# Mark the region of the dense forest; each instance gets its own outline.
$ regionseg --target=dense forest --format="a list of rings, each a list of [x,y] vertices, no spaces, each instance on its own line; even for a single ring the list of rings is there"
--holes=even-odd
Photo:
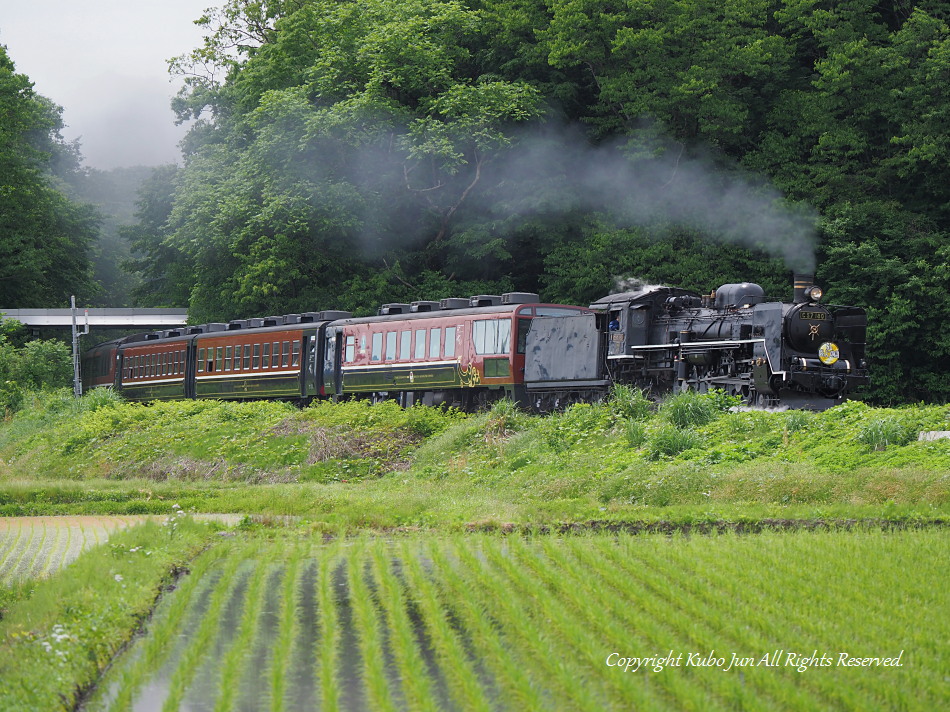
[[[187,81],[173,108],[190,125],[182,165],[157,168],[142,185],[134,224],[118,231],[133,252],[125,264],[137,281],[134,298],[141,306],[187,306],[194,322],[331,307],[370,313],[379,303],[507,291],[539,291],[546,300],[587,304],[629,280],[666,283],[706,291],[733,280],[759,281],[771,297],[789,298],[791,270],[815,271],[830,301],[867,307],[873,383],[866,396],[880,403],[950,400],[950,336],[943,327],[950,312],[950,13],[945,2],[793,0],[639,0],[621,3],[604,0],[231,0],[199,20],[207,29],[204,45],[170,64]],[[21,307],[83,285],[90,296],[97,282],[86,254],[96,219],[56,193],[49,177],[72,154],[56,136],[56,107],[31,93],[4,54],[0,58],[0,161],[4,169],[0,226],[0,303]],[[11,264],[26,220],[52,247]],[[70,244],[68,264],[53,263],[62,245]]]

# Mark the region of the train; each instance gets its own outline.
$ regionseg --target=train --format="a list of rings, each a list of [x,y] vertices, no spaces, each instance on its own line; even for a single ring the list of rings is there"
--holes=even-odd
[[[83,355],[81,369],[84,390],[106,386],[137,402],[176,399],[285,399],[304,405],[314,400],[360,398],[476,410],[505,397],[539,413],[561,409],[573,403],[603,400],[615,383],[640,388],[655,398],[685,390],[703,392],[719,389],[753,406],[824,409],[843,402],[853,390],[869,382],[865,351],[867,316],[860,307],[825,304],[812,275],[795,275],[791,302],[768,300],[761,286],[749,282],[725,284],[708,295],[677,287],[650,285],[606,296],[587,306],[541,302],[537,294],[521,292],[382,305],[375,316],[357,317],[342,311],[319,311],[205,324],[138,334],[96,345]]]

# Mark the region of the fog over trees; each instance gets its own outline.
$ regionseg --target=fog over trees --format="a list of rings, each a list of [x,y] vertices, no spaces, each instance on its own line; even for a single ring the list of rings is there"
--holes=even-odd
[[[727,281],[757,281],[775,298],[789,299],[791,270],[815,270],[829,301],[867,307],[873,384],[867,394],[881,402],[950,399],[950,337],[943,328],[950,305],[950,175],[950,41],[947,4],[829,0],[613,2],[358,0],[232,0],[205,17],[206,43],[172,64],[188,83],[173,105],[181,120],[195,121],[183,145],[184,163],[155,170],[143,186],[134,223],[120,232],[130,245],[136,302],[143,306],[186,306],[195,322],[332,307],[370,313],[381,303],[509,291],[539,291],[546,300],[587,304],[629,277],[707,291]],[[55,211],[77,227],[59,230],[88,251],[95,220],[83,207]],[[69,269],[90,279],[89,258],[78,249]],[[14,301],[25,293],[7,275],[0,286]],[[29,297],[52,298],[65,281],[57,274],[54,285]],[[1,226],[0,250],[10,248],[14,233]],[[1,102],[16,101],[4,73]],[[39,162],[30,176],[50,175],[51,165]],[[1,160],[9,161],[5,118]]]

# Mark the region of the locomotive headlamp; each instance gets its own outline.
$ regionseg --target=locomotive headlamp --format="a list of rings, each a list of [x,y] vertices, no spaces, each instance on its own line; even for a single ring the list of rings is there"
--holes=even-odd
[[[823,295],[823,292],[821,288],[817,286],[811,286],[806,291],[806,296],[812,301],[819,301]]]

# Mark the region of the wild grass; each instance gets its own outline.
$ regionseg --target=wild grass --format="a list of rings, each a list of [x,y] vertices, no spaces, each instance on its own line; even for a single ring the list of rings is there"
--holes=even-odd
[[[40,399],[0,428],[0,515],[96,512],[166,513],[174,501],[196,510],[303,516],[320,522],[327,531],[413,527],[459,530],[467,527],[597,520],[649,520],[659,515],[692,518],[863,516],[886,518],[932,518],[948,514],[950,500],[950,440],[916,441],[923,430],[950,430],[947,406],[876,409],[854,401],[824,412],[731,412],[722,394],[680,394],[660,404],[658,410],[637,391],[618,389],[607,403],[575,406],[544,418],[528,416],[502,400],[488,412],[471,416],[425,408],[398,409],[394,404],[324,403],[302,410],[271,403],[167,403],[144,406],[105,399],[89,404],[54,398]]]

